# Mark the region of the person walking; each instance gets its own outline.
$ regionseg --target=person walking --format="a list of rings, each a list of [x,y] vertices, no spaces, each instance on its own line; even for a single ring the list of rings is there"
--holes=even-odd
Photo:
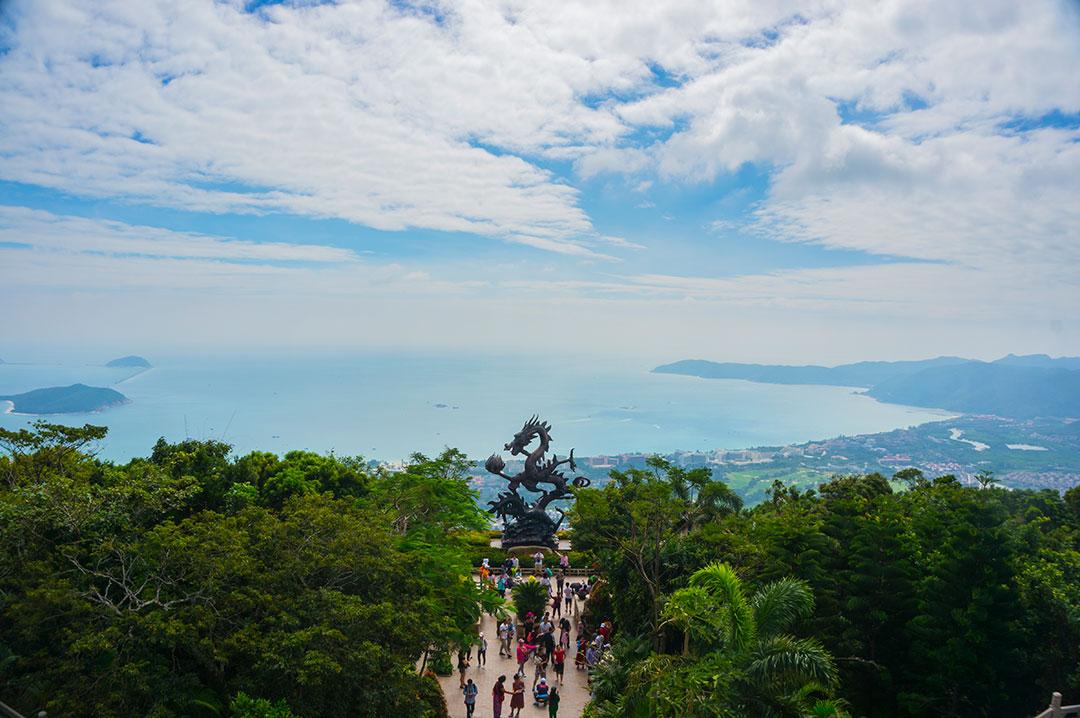
[[[458,655],[457,667],[459,674],[460,687],[464,689],[466,685],[465,678],[466,671],[469,663],[468,657],[464,649],[458,651]]]
[[[562,685],[564,672],[566,651],[560,644],[555,649],[552,655],[553,665],[554,671],[560,686]]]
[[[477,659],[478,667],[484,667],[486,664],[486,654],[488,643],[482,631],[478,636]]]
[[[549,718],[557,718],[559,703],[561,699],[558,690],[554,685],[550,689],[548,699],[548,710]]]
[[[500,645],[500,649],[499,653],[500,657],[504,657],[510,655],[509,642],[509,635],[508,622],[505,620],[498,625],[498,634]]]
[[[506,691],[505,685],[506,675],[500,675],[493,687],[492,693],[493,707],[493,718],[502,718],[502,709]]]
[[[472,679],[468,679],[463,691],[464,695],[464,701],[466,708],[466,718],[472,718],[475,709],[476,699],[478,688]]]
[[[523,678],[523,674],[520,673],[515,675],[515,679],[512,688],[512,694],[510,706],[511,710],[510,714],[510,718],[519,718],[524,705],[525,684]]]

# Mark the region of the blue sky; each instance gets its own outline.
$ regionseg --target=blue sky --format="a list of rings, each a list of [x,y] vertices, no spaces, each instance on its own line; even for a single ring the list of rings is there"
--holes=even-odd
[[[944,4],[903,2],[530,3],[237,2],[197,0],[181,10],[168,2],[13,0],[0,8],[0,301],[12,308],[4,341],[8,347],[239,348],[284,346],[532,349],[773,361],[835,361],[951,354],[990,356],[1010,352],[1080,353],[1080,144],[1080,11],[1070,2]]]

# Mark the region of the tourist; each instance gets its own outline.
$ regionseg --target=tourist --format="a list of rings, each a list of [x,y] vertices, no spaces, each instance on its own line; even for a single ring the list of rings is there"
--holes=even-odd
[[[585,649],[587,642],[584,636],[580,636],[578,640],[575,658],[575,667],[577,671],[586,668]]]
[[[466,718],[472,718],[475,709],[476,697],[479,689],[472,679],[468,679],[463,691],[464,695],[464,701],[466,708]]]
[[[551,607],[553,618],[555,615],[562,616],[562,599],[557,591],[552,597],[551,595],[552,601]]]
[[[517,635],[516,625],[512,618],[507,617],[506,621],[508,640],[507,642],[506,657],[513,657],[512,647],[514,646]]]
[[[556,595],[560,596],[562,595],[566,577],[565,570],[563,570],[556,576],[556,582],[557,588]]]
[[[518,665],[518,673],[524,675],[524,668],[529,658],[530,653],[537,647],[526,643],[524,639],[519,638],[518,641],[516,657]]]
[[[533,687],[535,687],[539,679],[546,679],[546,671],[548,659],[547,654],[541,651],[537,651],[534,655],[534,676]]]
[[[484,667],[486,663],[486,652],[488,643],[482,631],[479,635],[478,640],[477,657],[478,667]]]
[[[565,649],[562,645],[558,645],[555,649],[552,655],[553,665],[554,671],[560,686],[562,685],[563,681],[565,657],[566,653]]]
[[[492,689],[493,709],[493,718],[502,718],[502,707],[506,692],[505,686],[506,676],[501,674]]]
[[[565,609],[569,614],[571,607],[572,609],[574,592],[571,585],[564,585],[562,592],[565,604]]]
[[[566,570],[569,568],[569,561],[568,554],[559,553],[559,565],[565,575]]]
[[[500,657],[510,656],[510,638],[508,620],[505,620],[498,625],[498,635],[500,643]]]
[[[596,666],[600,657],[600,650],[594,643],[590,643],[586,651],[586,657],[585,659],[586,665],[590,670]]]
[[[546,655],[550,655],[554,650],[556,643],[554,635],[554,628],[552,625],[547,632],[542,635],[539,641],[543,648]]]
[[[553,625],[548,612],[545,612],[543,617],[540,623],[540,629],[541,633],[545,633],[551,629]]]
[[[519,559],[516,555],[511,558],[511,569],[514,574],[518,572],[520,567],[520,563]]]
[[[533,687],[534,705],[538,706],[547,704],[550,688],[546,680],[547,679],[541,679],[539,683]]]
[[[569,648],[570,642],[570,637],[571,623],[567,617],[562,617],[559,625],[560,629],[559,644],[565,649]]]
[[[510,718],[516,718],[520,715],[524,705],[524,698],[525,684],[523,678],[523,673],[517,673],[512,686],[511,707]]]
[[[534,567],[535,571],[539,572],[543,568],[544,556],[543,551],[539,550],[533,555],[534,563]]]
[[[550,690],[548,698],[548,706],[549,718],[557,718],[558,709],[561,698],[557,688],[553,686]]]
[[[465,681],[465,676],[469,663],[468,657],[464,649],[458,651],[458,657],[457,666],[459,674],[460,686],[463,690],[466,684]]]

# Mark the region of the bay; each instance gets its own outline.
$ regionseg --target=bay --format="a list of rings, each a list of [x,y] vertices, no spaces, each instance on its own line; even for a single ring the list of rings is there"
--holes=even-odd
[[[649,373],[653,364],[638,359],[560,355],[551,357],[373,352],[353,355],[270,355],[239,357],[151,357],[154,368],[140,372],[75,362],[0,365],[0,394],[13,394],[41,387],[83,383],[117,388],[132,402],[100,413],[48,416],[48,421],[77,425],[91,423],[110,427],[99,454],[114,461],[148,455],[156,439],[219,439],[233,444],[238,452],[304,449],[393,461],[418,451],[430,454],[452,445],[479,459],[499,450],[534,412],[553,424],[554,450],[564,455],[573,446],[578,456],[744,448],[890,430],[945,418],[949,412],[880,403],[849,387],[773,385]],[[15,430],[37,417],[3,413],[0,426]]]

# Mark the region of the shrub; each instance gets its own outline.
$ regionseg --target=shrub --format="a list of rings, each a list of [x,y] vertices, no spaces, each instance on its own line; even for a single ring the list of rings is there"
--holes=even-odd
[[[291,711],[289,706],[283,699],[273,703],[266,699],[260,698],[254,698],[241,691],[236,694],[229,707],[231,718],[296,718],[295,714]]]
[[[549,595],[547,589],[538,581],[531,577],[515,587],[513,593],[513,601],[518,618],[523,621],[526,615],[530,612],[537,616],[542,616],[549,601]]]
[[[448,651],[442,650],[437,652],[432,656],[430,665],[433,672],[438,675],[443,676],[450,676],[453,672],[453,666]]]

